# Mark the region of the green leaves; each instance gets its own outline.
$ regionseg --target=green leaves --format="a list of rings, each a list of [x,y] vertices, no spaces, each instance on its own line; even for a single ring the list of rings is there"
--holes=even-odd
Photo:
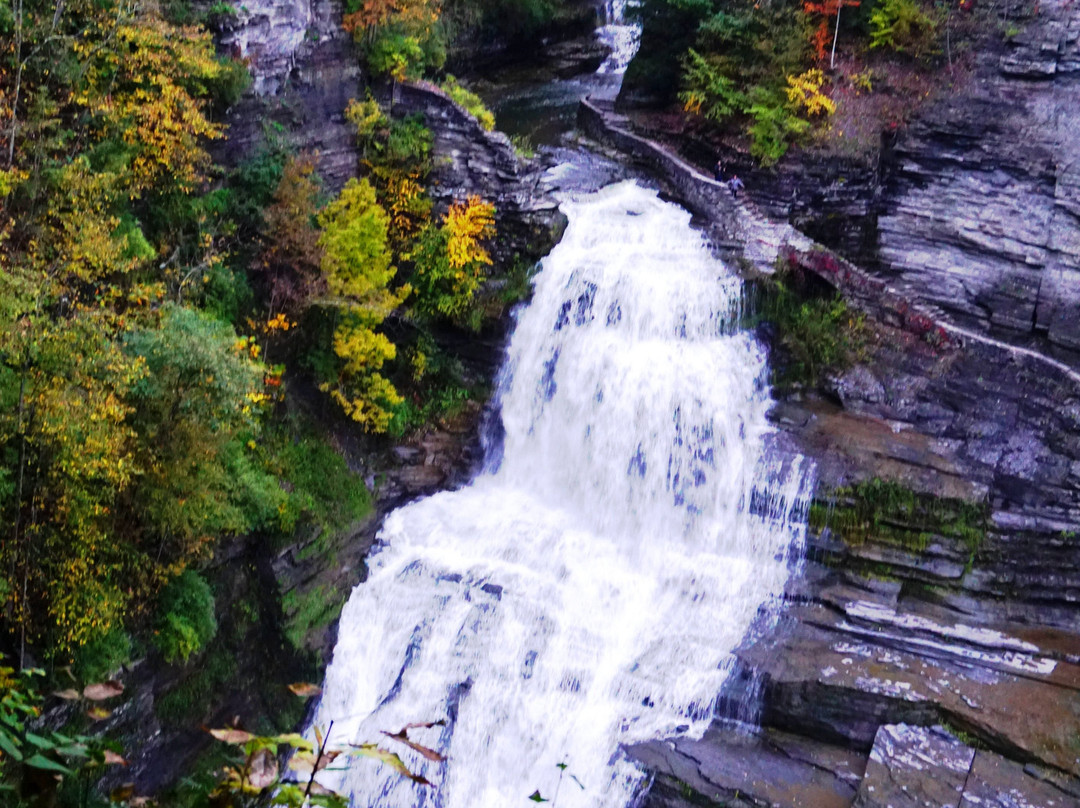
[[[154,643],[164,656],[167,662],[187,661],[190,656],[201,649],[216,635],[217,629],[213,594],[205,580],[192,570],[185,570],[165,587],[159,596],[157,621],[155,627]]]

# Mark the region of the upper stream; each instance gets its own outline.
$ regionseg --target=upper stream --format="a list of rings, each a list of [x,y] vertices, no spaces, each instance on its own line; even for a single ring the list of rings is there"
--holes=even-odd
[[[316,719],[323,728],[334,720],[333,743],[383,741],[435,785],[419,786],[371,760],[354,760],[345,772],[324,772],[320,779],[348,794],[354,806],[447,806],[451,808],[504,808],[527,805],[534,790],[563,807],[628,805],[642,777],[619,754],[620,744],[705,730],[730,667],[731,653],[762,609],[778,596],[801,550],[808,481],[800,459],[783,461],[768,450],[766,352],[741,326],[741,281],[712,255],[687,212],[629,181],[563,203],[570,225],[536,278],[534,300],[520,312],[497,393],[506,437],[488,459],[488,470],[466,488],[433,496],[400,509],[387,517],[367,581],[356,587],[342,615],[339,638]],[[410,738],[446,754],[447,762],[430,762],[379,733],[438,719],[447,725],[410,731]]]

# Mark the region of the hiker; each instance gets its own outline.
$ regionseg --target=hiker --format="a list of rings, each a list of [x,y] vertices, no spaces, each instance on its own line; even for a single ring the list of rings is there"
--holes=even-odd
[[[719,182],[723,182],[723,168],[722,163],[719,159],[714,166],[714,177],[715,181]]]
[[[734,199],[737,199],[739,191],[744,189],[744,184],[741,179],[739,179],[737,175],[734,175],[727,183]]]

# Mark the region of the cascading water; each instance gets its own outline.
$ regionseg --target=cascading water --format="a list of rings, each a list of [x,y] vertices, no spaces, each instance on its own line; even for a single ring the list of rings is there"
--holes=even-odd
[[[504,808],[524,804],[536,789],[562,807],[628,805],[642,776],[618,755],[621,743],[704,731],[730,667],[731,652],[760,610],[779,594],[801,549],[807,480],[799,459],[782,462],[766,452],[768,395],[764,347],[739,327],[742,285],[709,251],[684,211],[630,182],[563,204],[571,224],[537,277],[534,299],[522,313],[511,342],[499,396],[506,439],[497,465],[462,490],[440,494],[399,509],[387,518],[368,581],[356,587],[345,609],[316,724],[334,723],[334,741],[390,743],[435,786],[419,786],[370,760],[354,760],[346,770],[319,775],[358,806],[446,806],[450,808]],[[447,725],[413,732],[414,739],[447,755],[446,762],[430,762],[380,735],[412,722],[441,720]]]
[[[597,29],[597,38],[612,50],[598,69],[598,74],[609,74],[621,76],[625,71],[638,48],[641,30],[639,25],[627,23],[625,16],[628,0],[607,0],[603,6],[604,16],[604,25]]]

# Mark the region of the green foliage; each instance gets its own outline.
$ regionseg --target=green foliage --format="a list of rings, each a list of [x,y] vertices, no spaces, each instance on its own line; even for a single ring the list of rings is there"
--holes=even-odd
[[[735,81],[721,73],[718,68],[709,62],[694,49],[689,49],[685,60],[683,78],[686,89],[678,94],[686,109],[702,114],[706,119],[719,124],[742,112],[746,106],[747,99],[744,93],[736,89]]]
[[[775,277],[764,284],[761,300],[761,315],[775,326],[778,342],[784,353],[784,378],[812,384],[819,383],[825,371],[843,369],[862,352],[867,337],[862,316],[852,311],[841,296],[820,297],[798,293],[789,278]]]
[[[376,74],[390,76],[400,81],[419,78],[425,66],[424,51],[420,42],[416,37],[392,30],[387,30],[379,33],[375,38],[367,53],[368,66]]]
[[[159,595],[153,642],[168,663],[180,661],[187,662],[191,655],[198,652],[216,635],[217,629],[213,595],[208,584],[200,575],[192,570],[185,570],[166,585]]]
[[[974,554],[985,538],[990,512],[988,504],[918,493],[894,481],[872,478],[852,486],[837,488],[817,498],[811,508],[809,522],[812,529],[819,531],[827,528],[849,544],[861,544],[871,540],[895,544],[914,551],[922,551],[935,535],[958,539]]]
[[[135,493],[134,504],[147,524],[153,525],[170,557],[188,558],[215,535],[242,533],[265,525],[284,495],[272,479],[248,458],[244,441],[258,430],[264,367],[252,357],[258,347],[237,336],[231,327],[190,309],[166,305],[158,328],[135,331],[125,340],[128,353],[141,359],[149,373],[132,388],[131,399],[135,409],[132,419],[139,436],[142,453],[151,459]]]
[[[870,19],[870,48],[887,48],[900,53],[908,53],[917,58],[928,55],[935,46],[936,21],[914,0],[880,0],[874,7]]]
[[[462,107],[471,115],[476,118],[481,127],[487,131],[492,131],[495,126],[495,119],[493,114],[484,104],[481,98],[473,92],[462,86],[454,76],[448,75],[440,86],[443,91],[447,93],[454,102]]]
[[[313,633],[325,629],[339,616],[347,598],[347,593],[335,592],[322,584],[304,592],[292,589],[282,597],[282,607],[286,616],[285,635],[295,649],[302,650],[306,648]]]
[[[790,142],[809,128],[809,122],[797,116],[790,102],[778,93],[766,91],[756,86],[751,93],[749,106],[745,110],[752,122],[747,131],[751,138],[751,154],[759,159],[763,165],[772,165],[786,153]]]
[[[41,716],[44,698],[34,685],[34,679],[43,676],[43,670],[27,669],[17,674],[12,668],[0,666],[0,806],[53,805],[61,784],[81,771],[100,769],[106,765],[123,761],[108,745],[98,739],[59,731],[38,725],[37,719]],[[90,685],[84,692],[90,700],[103,701],[123,690],[112,686]],[[63,695],[67,699],[82,700],[78,691],[70,690]],[[109,710],[99,707],[106,716]]]
[[[392,120],[383,148],[382,160],[390,164],[403,168],[426,164],[429,159],[433,143],[433,134],[424,124],[422,115],[417,114],[403,118]]]
[[[434,422],[456,417],[470,401],[484,400],[489,392],[487,388],[470,380],[461,362],[443,352],[429,335],[421,333],[416,343],[405,350],[412,376],[402,385],[409,388],[400,405],[396,407],[388,431],[392,436],[399,437]]]
[[[714,125],[725,126],[744,121],[751,143],[751,153],[765,165],[772,165],[786,152],[790,144],[809,129],[810,123],[800,114],[799,98],[790,96],[791,76],[803,73],[808,59],[808,50],[805,18],[801,13],[771,8],[744,8],[724,7],[702,20],[698,29],[698,48],[689,48],[682,60],[682,78],[679,98],[687,112],[699,115]]]
[[[460,325],[468,325],[475,329],[479,326],[480,313],[475,304],[480,284],[492,260],[484,244],[494,236],[494,206],[474,196],[464,202],[451,205],[441,226],[430,224],[421,232],[413,252],[415,267],[412,282],[416,293],[414,306],[420,316],[429,320],[445,319]]]
[[[90,682],[97,681],[111,677],[125,664],[130,661],[132,650],[131,638],[122,626],[116,625],[104,634],[97,636],[79,648],[75,654],[72,669],[79,680]]]
[[[349,469],[343,457],[324,440],[307,430],[281,428],[270,436],[267,454],[275,466],[276,475],[292,489],[279,513],[279,529],[286,535],[291,534],[300,522],[317,525],[323,533],[338,531],[369,514],[373,507],[370,493],[361,477]]]
[[[215,107],[220,110],[227,110],[240,100],[252,83],[252,79],[249,69],[244,62],[227,57],[219,57],[220,70],[214,81],[210,84],[209,88]],[[212,7],[211,12],[223,6],[231,16],[235,16],[235,12],[230,5],[218,2]]]
[[[510,136],[511,142],[514,148],[515,153],[519,158],[526,159],[533,159],[536,155],[536,149],[535,145],[529,136],[526,134],[517,133]]]
[[[337,199],[327,206],[318,217],[322,230],[318,244],[323,248],[322,271],[334,305],[340,312],[334,339],[334,351],[343,362],[336,384],[323,386],[347,414],[371,432],[385,432],[391,418],[391,409],[402,401],[393,385],[378,373],[386,361],[394,358],[397,350],[388,338],[375,330],[409,293],[408,286],[393,292],[388,285],[396,273],[388,245],[388,220],[386,212],[377,204],[374,191],[366,180],[351,179]]]

